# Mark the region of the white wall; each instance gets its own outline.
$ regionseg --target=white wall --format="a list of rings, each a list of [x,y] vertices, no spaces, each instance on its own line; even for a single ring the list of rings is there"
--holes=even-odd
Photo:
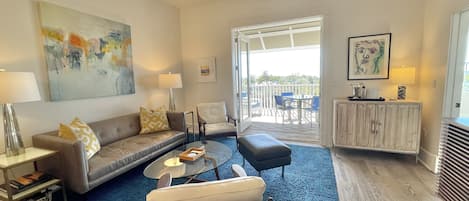
[[[451,16],[456,13],[464,9],[469,7],[469,0],[427,0],[425,6],[424,19],[425,17],[422,57],[420,89],[420,98],[423,102],[423,128],[422,147],[420,157],[427,166],[431,169],[435,169],[436,156],[438,153],[438,147],[440,135],[440,130],[442,114],[443,100],[448,59],[448,54],[451,20]]]
[[[96,1],[54,0],[49,1],[66,7],[131,25],[133,52],[133,60],[136,88],[136,94],[132,95],[80,100],[57,102],[50,102],[48,96],[48,82],[40,32],[37,9],[37,2],[30,0],[0,0],[0,67],[10,71],[30,71],[35,73],[38,80],[43,101],[39,102],[19,104],[15,106],[22,133],[26,146],[31,146],[31,135],[57,129],[59,122],[70,122],[74,117],[78,117],[85,121],[90,122],[136,112],[141,105],[153,107],[168,103],[167,90],[161,90],[157,88],[157,74],[161,72],[181,72],[182,68],[181,60],[179,14],[179,9],[151,0],[104,0]],[[176,90],[177,107],[182,108],[184,104],[182,90]],[[4,141],[0,139],[0,152],[4,150],[3,145]],[[3,129],[0,129],[0,136],[3,136]]]
[[[440,120],[446,70],[450,21],[450,16],[469,5],[469,0],[393,0],[356,0],[352,2],[344,0],[255,0],[220,0],[198,5],[194,4],[180,10],[151,0],[106,0],[94,1],[48,0],[57,4],[131,25],[132,30],[133,56],[137,93],[133,95],[59,102],[48,102],[48,87],[46,69],[41,42],[35,1],[29,0],[14,1],[10,0],[0,0],[0,67],[10,71],[35,71],[39,83],[43,101],[15,105],[26,145],[31,145],[31,135],[56,129],[59,122],[67,122],[77,116],[88,122],[134,112],[142,105],[153,107],[167,103],[167,92],[156,88],[156,77],[159,72],[181,72],[181,59],[184,63],[184,90],[176,89],[177,108],[191,108],[198,102],[225,100],[232,106],[231,33],[232,28],[302,17],[324,15],[323,54],[324,58],[323,81],[322,89],[323,93],[321,129],[325,145],[330,143],[332,114],[332,99],[350,94],[349,81],[346,80],[347,54],[347,37],[358,35],[389,32],[393,32],[391,66],[412,65],[420,68],[420,88],[412,85],[408,91],[410,98],[418,98],[424,102],[422,149],[421,159],[432,168],[438,148]],[[196,79],[195,59],[214,55],[217,59],[217,83],[198,83]],[[395,86],[388,81],[365,81],[369,88],[380,88],[383,96],[395,96]],[[3,150],[3,140],[0,140],[0,151]],[[435,88],[432,80],[436,80]],[[4,130],[0,129],[1,136]]]
[[[391,66],[410,65],[420,67],[423,23],[423,0],[356,0],[352,1],[344,0],[258,0],[254,1],[248,0],[219,0],[204,4],[181,7],[181,32],[182,54],[184,65],[184,88],[186,100],[186,108],[193,108],[196,103],[210,101],[225,100],[231,107],[233,98],[232,93],[231,28],[304,17],[324,15],[323,40],[322,52],[324,59],[322,90],[321,130],[323,143],[327,145],[331,145],[332,121],[332,99],[341,98],[351,94],[350,82],[346,80],[347,64],[347,38],[352,36],[392,32]],[[196,77],[195,60],[209,56],[215,56],[217,60],[217,83],[198,83]],[[381,88],[381,95],[395,97],[397,86],[391,84],[389,80],[382,81],[363,81],[370,88]],[[416,86],[410,86],[408,93],[409,98],[417,99],[419,95]]]

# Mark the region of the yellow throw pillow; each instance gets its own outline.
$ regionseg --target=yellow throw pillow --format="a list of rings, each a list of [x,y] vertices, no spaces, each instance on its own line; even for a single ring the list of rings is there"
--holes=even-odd
[[[170,129],[169,124],[164,107],[161,107],[155,110],[149,110],[145,108],[141,107],[140,108],[140,119],[141,129],[140,134],[144,134],[151,133],[168,130]]]
[[[60,123],[58,135],[63,138],[68,140],[72,140],[73,141],[78,139],[75,136],[75,135],[69,126],[64,124]]]
[[[85,148],[87,159],[89,159],[101,149],[100,144],[95,134],[91,128],[88,125],[77,118],[76,118],[69,124],[71,125],[60,124],[59,131],[59,136],[65,139],[72,140],[80,140],[85,146]]]

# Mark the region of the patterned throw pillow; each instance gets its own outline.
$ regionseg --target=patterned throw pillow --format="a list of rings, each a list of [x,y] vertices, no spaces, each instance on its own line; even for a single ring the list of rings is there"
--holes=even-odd
[[[101,149],[100,144],[95,134],[91,128],[88,125],[77,118],[76,118],[69,124],[71,125],[60,124],[59,131],[59,136],[65,139],[72,140],[80,140],[85,145],[85,149],[87,157],[87,159],[89,159]]]
[[[145,108],[141,107],[140,108],[140,119],[141,129],[140,134],[155,133],[153,132],[165,131],[170,129],[169,124],[164,107],[161,107],[155,110],[149,110]]]

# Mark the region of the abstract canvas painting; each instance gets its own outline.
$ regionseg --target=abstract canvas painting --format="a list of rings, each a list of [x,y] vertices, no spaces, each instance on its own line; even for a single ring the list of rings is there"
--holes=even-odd
[[[381,79],[389,79],[389,67],[390,55],[391,33],[385,33],[387,34],[370,35],[364,36],[350,37],[349,40],[348,71],[348,80],[358,80]]]
[[[201,82],[216,82],[216,66],[215,57],[211,57],[207,58],[204,58],[198,59],[197,63],[198,77],[198,81]]]
[[[78,99],[131,94],[135,94],[135,87],[133,71],[132,58],[131,30],[129,25],[87,14],[78,11],[48,3],[40,2],[39,7],[41,26],[41,30],[43,37],[44,54],[46,59],[50,90],[51,100],[54,101]]]

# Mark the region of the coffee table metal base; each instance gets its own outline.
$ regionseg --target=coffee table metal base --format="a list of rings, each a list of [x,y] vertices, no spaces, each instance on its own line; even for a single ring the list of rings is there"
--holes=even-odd
[[[206,182],[209,180],[200,179],[196,178],[200,175],[198,174],[196,175],[194,175],[187,177],[188,179],[185,183],[185,184],[192,183]],[[214,158],[208,157],[205,156],[204,158],[211,161],[213,165],[216,178],[218,179],[216,180],[221,180],[221,178],[220,178],[217,164],[216,160]],[[196,182],[193,182],[194,181]]]

